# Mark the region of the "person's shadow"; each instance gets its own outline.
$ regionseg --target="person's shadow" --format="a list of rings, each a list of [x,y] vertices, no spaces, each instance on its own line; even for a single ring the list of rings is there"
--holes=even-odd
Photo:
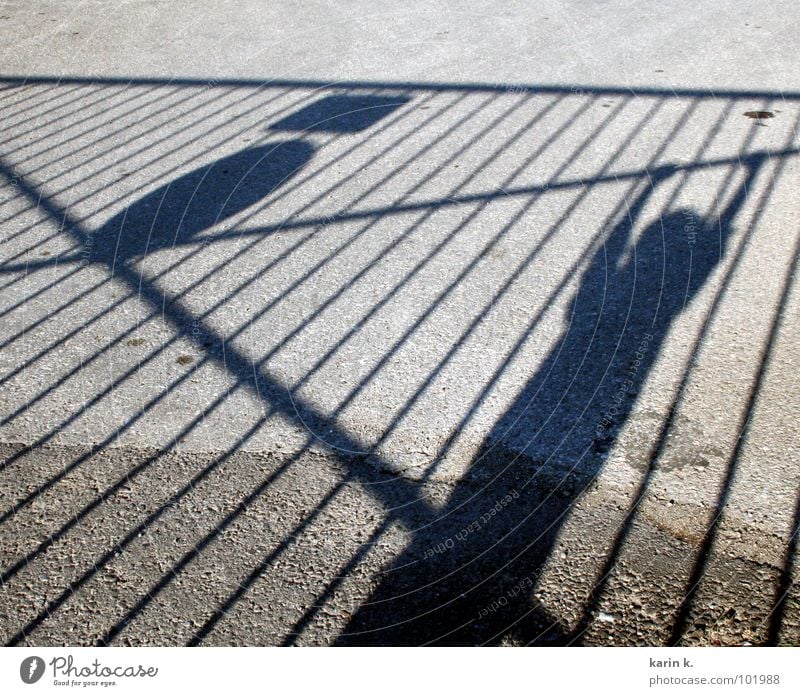
[[[523,643],[559,644],[569,641],[568,631],[533,603],[532,595],[560,528],[584,487],[597,475],[631,409],[673,321],[699,291],[724,254],[734,218],[747,193],[746,180],[719,218],[704,220],[699,213],[684,208],[658,218],[634,238],[637,222],[656,187],[674,173],[667,168],[655,171],[649,187],[631,204],[627,216],[608,233],[584,273],[567,312],[563,334],[511,407],[494,426],[471,468],[434,519],[422,522],[408,548],[396,559],[371,597],[355,612],[337,642],[341,645],[497,644],[505,635]],[[750,180],[757,169],[756,162],[746,162]]]

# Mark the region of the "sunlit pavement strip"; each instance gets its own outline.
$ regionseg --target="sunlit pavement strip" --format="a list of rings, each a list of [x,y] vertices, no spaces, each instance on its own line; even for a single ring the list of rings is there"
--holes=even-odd
[[[794,553],[798,514],[798,175],[799,92],[791,43],[798,10],[787,1],[785,14],[716,2],[690,13],[671,2],[633,18],[626,4],[602,4],[581,17],[556,3],[472,11],[433,5],[312,10],[289,3],[264,11],[257,2],[202,12],[145,2],[115,8],[95,3],[4,4],[0,26],[5,52],[0,80],[0,269],[1,527],[0,635],[13,644],[686,644],[797,643],[800,627]],[[625,57],[611,38],[626,36]]]

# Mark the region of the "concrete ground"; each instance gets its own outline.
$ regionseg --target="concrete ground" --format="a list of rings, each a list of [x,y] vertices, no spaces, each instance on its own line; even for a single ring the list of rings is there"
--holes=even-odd
[[[800,85],[794,45],[800,11],[788,0],[761,6],[715,0],[690,8],[682,2],[424,2],[208,3],[0,2],[0,545],[0,639],[11,645],[533,644],[644,645],[797,644],[800,640],[800,595],[795,554],[800,507],[798,220]]]

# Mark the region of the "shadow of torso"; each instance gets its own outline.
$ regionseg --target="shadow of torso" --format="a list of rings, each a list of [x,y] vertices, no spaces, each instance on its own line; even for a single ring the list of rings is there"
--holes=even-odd
[[[446,505],[414,531],[413,541],[386,572],[378,588],[352,617],[338,644],[418,645],[423,644],[495,644],[508,635],[517,643],[559,644],[570,640],[569,630],[533,602],[532,594],[564,521],[588,483],[596,477],[631,409],[674,319],[698,292],[724,253],[732,217],[741,202],[742,190],[720,219],[703,221],[698,213],[685,209],[661,215],[637,234],[645,206],[659,182],[655,180],[629,207],[627,216],[606,235],[586,269],[567,313],[562,336],[486,439],[468,474],[458,482]]]

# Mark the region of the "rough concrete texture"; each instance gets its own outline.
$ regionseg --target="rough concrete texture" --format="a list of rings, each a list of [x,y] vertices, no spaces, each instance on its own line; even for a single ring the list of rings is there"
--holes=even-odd
[[[0,78],[0,503],[0,637],[5,643],[42,645],[521,644],[660,645],[796,644],[800,639],[800,594],[797,589],[798,467],[798,128],[800,93],[793,40],[800,13],[791,1],[761,7],[715,0],[690,9],[678,2],[443,3],[202,3],[4,2],[0,11],[3,74]]]

